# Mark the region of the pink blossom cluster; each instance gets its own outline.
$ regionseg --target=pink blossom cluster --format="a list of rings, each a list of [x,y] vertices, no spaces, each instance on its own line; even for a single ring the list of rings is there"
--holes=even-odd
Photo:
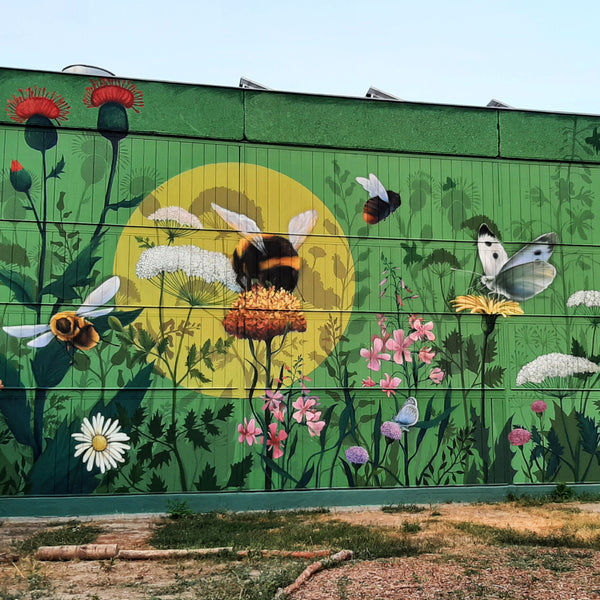
[[[275,421],[268,426],[269,432],[267,439],[267,449],[272,449],[272,459],[280,458],[284,453],[282,442],[288,438],[289,431],[294,424],[288,417],[286,421],[286,415],[288,408],[285,397],[278,388],[274,390],[265,390],[265,394],[260,398],[265,401],[262,410],[269,413]],[[316,408],[320,405],[318,396],[312,395],[304,382],[311,379],[303,375],[300,375],[301,394],[291,405],[294,411],[290,418],[300,424],[305,423],[310,436],[312,437],[320,435],[325,423],[321,418],[322,412]],[[249,446],[257,442],[257,437],[264,432],[257,426],[254,418],[249,421],[244,417],[244,423],[238,425],[239,443],[247,442]],[[260,436],[260,443],[264,444],[264,437]],[[283,429],[277,430],[280,422]],[[276,380],[279,385],[284,383],[280,380]]]
[[[406,334],[403,329],[396,329],[391,333],[387,332],[386,317],[378,313],[378,324],[382,335],[374,335],[371,341],[372,347],[360,349],[360,355],[366,359],[368,368],[373,371],[380,371],[383,361],[392,361],[399,365],[413,362],[414,355],[421,363],[430,365],[436,354],[428,344],[417,349],[416,345],[422,341],[432,341],[436,339],[433,331],[434,325],[432,321],[424,323],[424,319],[417,315],[410,315],[409,320],[410,333]],[[384,378],[379,380],[379,386],[388,396],[395,395],[395,391],[402,381],[399,377],[393,377],[385,373]],[[436,367],[430,371],[429,378],[436,384],[440,384],[444,376],[444,372]],[[378,384],[370,376],[362,381],[362,387],[374,387]]]

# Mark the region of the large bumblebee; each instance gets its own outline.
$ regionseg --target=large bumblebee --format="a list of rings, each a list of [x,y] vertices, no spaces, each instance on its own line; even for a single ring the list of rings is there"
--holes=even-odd
[[[391,190],[386,190],[382,183],[378,179],[375,175],[371,173],[369,179],[362,177],[356,177],[356,181],[369,193],[369,199],[365,202],[363,210],[363,218],[367,224],[371,225],[376,224],[385,219],[399,207],[401,203],[401,195]]]
[[[255,221],[244,215],[228,210],[213,203],[211,206],[224,221],[243,236],[233,253],[232,264],[238,285],[247,291],[257,282],[265,286],[274,286],[291,292],[297,287],[301,262],[297,251],[316,224],[318,213],[314,210],[309,210],[299,214],[291,219],[288,226],[289,239],[276,235],[262,233]]]
[[[9,335],[18,338],[33,337],[26,345],[37,348],[45,347],[55,338],[66,344],[80,350],[89,350],[95,347],[100,341],[100,336],[93,324],[86,319],[109,314],[114,307],[101,307],[115,296],[120,286],[120,280],[119,276],[112,276],[87,296],[80,307],[75,311],[64,311],[57,313],[51,317],[49,324],[26,325],[20,326],[9,326],[1,328]]]

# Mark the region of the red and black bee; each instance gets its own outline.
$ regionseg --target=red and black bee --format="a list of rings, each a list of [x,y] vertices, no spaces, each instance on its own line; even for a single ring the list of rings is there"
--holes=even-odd
[[[400,206],[401,200],[400,194],[386,189],[374,174],[370,173],[369,179],[362,177],[356,177],[356,181],[368,192],[370,197],[364,205],[363,214],[363,218],[367,224],[372,225],[376,224],[384,220]]]
[[[315,226],[318,216],[315,210],[306,211],[292,218],[288,224],[289,239],[276,235],[262,233],[255,221],[244,215],[229,210],[212,203],[212,207],[222,219],[243,236],[233,253],[232,264],[238,285],[247,291],[257,282],[265,286],[274,286],[292,292],[298,283],[301,260],[298,254],[298,249]]]

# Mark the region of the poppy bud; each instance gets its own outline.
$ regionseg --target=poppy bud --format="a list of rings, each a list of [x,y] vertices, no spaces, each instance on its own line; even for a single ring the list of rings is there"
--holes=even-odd
[[[10,175],[10,181],[14,189],[18,192],[22,192],[27,193],[30,189],[32,185],[32,180],[31,176],[18,161],[14,160],[11,162]]]

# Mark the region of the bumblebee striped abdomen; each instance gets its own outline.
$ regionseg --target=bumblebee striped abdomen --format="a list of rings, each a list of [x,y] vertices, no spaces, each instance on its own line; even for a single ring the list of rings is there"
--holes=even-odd
[[[368,224],[373,225],[378,223],[386,218],[400,206],[401,202],[401,198],[399,194],[393,191],[387,190],[389,202],[386,202],[378,196],[369,198],[364,204],[363,215],[364,221]]]

